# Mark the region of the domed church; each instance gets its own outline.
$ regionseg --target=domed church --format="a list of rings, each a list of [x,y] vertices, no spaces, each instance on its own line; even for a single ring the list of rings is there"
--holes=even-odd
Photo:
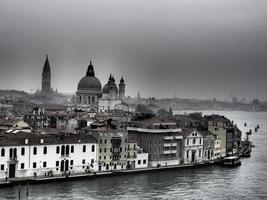
[[[77,109],[89,112],[95,112],[99,111],[101,112],[113,110],[119,107],[122,103],[122,101],[125,97],[125,84],[123,78],[120,79],[119,90],[116,84],[114,76],[110,75],[108,82],[104,86],[102,91],[102,86],[100,81],[95,75],[94,69],[91,60],[86,73],[86,75],[79,81],[76,95],[76,99]]]

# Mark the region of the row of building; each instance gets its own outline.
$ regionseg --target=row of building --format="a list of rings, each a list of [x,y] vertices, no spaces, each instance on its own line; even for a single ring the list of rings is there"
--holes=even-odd
[[[9,120],[9,126],[5,126],[8,120],[0,122],[0,126],[2,130],[0,134],[0,180],[18,177],[26,177],[60,175],[64,175],[80,173],[92,173],[102,171],[132,169],[187,164],[194,164],[213,161],[235,153],[241,140],[241,133],[233,123],[221,116],[216,115],[206,116],[203,117],[198,114],[184,116],[176,116],[169,118],[152,117],[150,118],[141,118],[135,117],[126,123],[122,121],[113,124],[112,119],[108,117],[99,119],[90,118],[91,122],[87,125],[83,127],[75,129],[75,132],[70,132],[63,130],[47,128],[42,130],[32,129],[26,122],[17,120],[12,124]],[[119,126],[120,122],[125,125]]]

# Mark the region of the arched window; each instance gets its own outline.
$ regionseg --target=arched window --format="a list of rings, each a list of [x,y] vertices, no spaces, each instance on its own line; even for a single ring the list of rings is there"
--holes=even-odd
[[[47,154],[47,148],[46,145],[43,149],[43,154]]]
[[[71,149],[71,153],[74,153],[74,146],[72,144]]]
[[[3,147],[1,150],[1,156],[4,157],[5,155],[5,149]]]
[[[63,146],[65,145],[61,146],[61,155],[64,156],[65,154],[65,146]]]
[[[33,150],[33,155],[37,155],[37,147],[34,147]]]
[[[69,145],[66,145],[66,155],[69,155]]]
[[[59,154],[60,152],[60,147],[58,145],[56,148],[56,153]]]
[[[25,148],[23,146],[21,149],[21,154],[22,156],[25,155]]]
[[[13,149],[11,147],[9,150],[9,157],[12,158],[13,156]]]
[[[196,142],[196,139],[194,137],[193,139],[193,144],[197,143]]]
[[[86,145],[83,145],[83,152],[86,152]]]
[[[189,150],[187,150],[186,153],[186,157],[188,160],[189,156]]]
[[[14,148],[14,157],[17,157],[17,148]]]
[[[92,145],[92,152],[95,152],[95,145]]]

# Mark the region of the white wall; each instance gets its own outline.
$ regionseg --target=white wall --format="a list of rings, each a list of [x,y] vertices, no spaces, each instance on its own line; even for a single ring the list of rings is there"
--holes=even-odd
[[[3,171],[0,170],[0,179],[5,179],[7,172],[7,177],[9,174],[9,167],[8,163],[10,159],[9,158],[9,148],[17,148],[17,157],[15,177],[27,177],[34,176],[34,172],[38,176],[44,176],[47,172],[51,171],[55,174],[63,174],[60,170],[60,162],[63,160],[69,160],[69,172],[72,173],[81,173],[86,171],[87,165],[90,171],[98,171],[98,144],[94,143],[80,143],[82,144],[68,144],[70,148],[70,152],[68,156],[61,156],[61,152],[58,155],[56,152],[56,147],[59,146],[61,150],[61,146],[67,144],[47,145],[48,144],[40,145],[31,145],[20,146],[0,147],[0,153],[2,148],[6,149],[5,150],[5,156],[1,158],[1,153],[0,156],[0,167],[3,163],[5,166],[5,170]],[[21,154],[21,149],[23,146],[25,149],[25,154],[23,157]],[[37,149],[37,154],[33,156],[33,150],[35,146]],[[42,153],[45,146],[47,147],[47,154]],[[74,145],[74,151],[75,152],[71,153],[71,146]],[[86,145],[86,152],[83,152],[83,145]],[[93,144],[95,147],[95,152],[91,152]],[[33,168],[33,164],[35,161],[37,165],[36,168]],[[43,162],[47,163],[47,167],[43,167]],[[21,169],[21,163],[24,163],[24,169]],[[70,165],[70,160],[73,160],[73,165]],[[56,161],[59,161],[59,166],[56,166]],[[92,159],[94,162],[91,168],[91,163]],[[84,165],[81,161],[85,160]]]
[[[135,164],[135,168],[147,168],[148,166],[148,153],[142,153],[140,154],[136,154]],[[138,161],[140,161],[140,164],[138,164]]]

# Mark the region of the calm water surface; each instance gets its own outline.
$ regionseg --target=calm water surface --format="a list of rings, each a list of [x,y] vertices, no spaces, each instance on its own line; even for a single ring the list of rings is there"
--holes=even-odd
[[[256,146],[253,150],[251,158],[243,159],[240,167],[230,169],[217,166],[193,169],[181,169],[172,171],[158,172],[125,176],[109,177],[104,177],[91,180],[87,180],[55,183],[39,185],[31,185],[29,191],[30,193],[27,199],[36,200],[51,199],[55,200],[60,199],[150,199],[237,199],[267,199],[267,158],[266,154],[267,150],[267,112],[254,113],[246,112],[233,112],[205,111],[204,114],[218,113],[226,116],[233,120],[240,128],[244,133],[250,129],[254,130],[254,128],[258,123],[261,129],[250,137]],[[0,189],[0,199],[18,199],[18,186],[8,188]],[[26,199],[26,189],[22,186],[22,195],[21,199]],[[244,122],[247,122],[247,127],[244,127]]]

